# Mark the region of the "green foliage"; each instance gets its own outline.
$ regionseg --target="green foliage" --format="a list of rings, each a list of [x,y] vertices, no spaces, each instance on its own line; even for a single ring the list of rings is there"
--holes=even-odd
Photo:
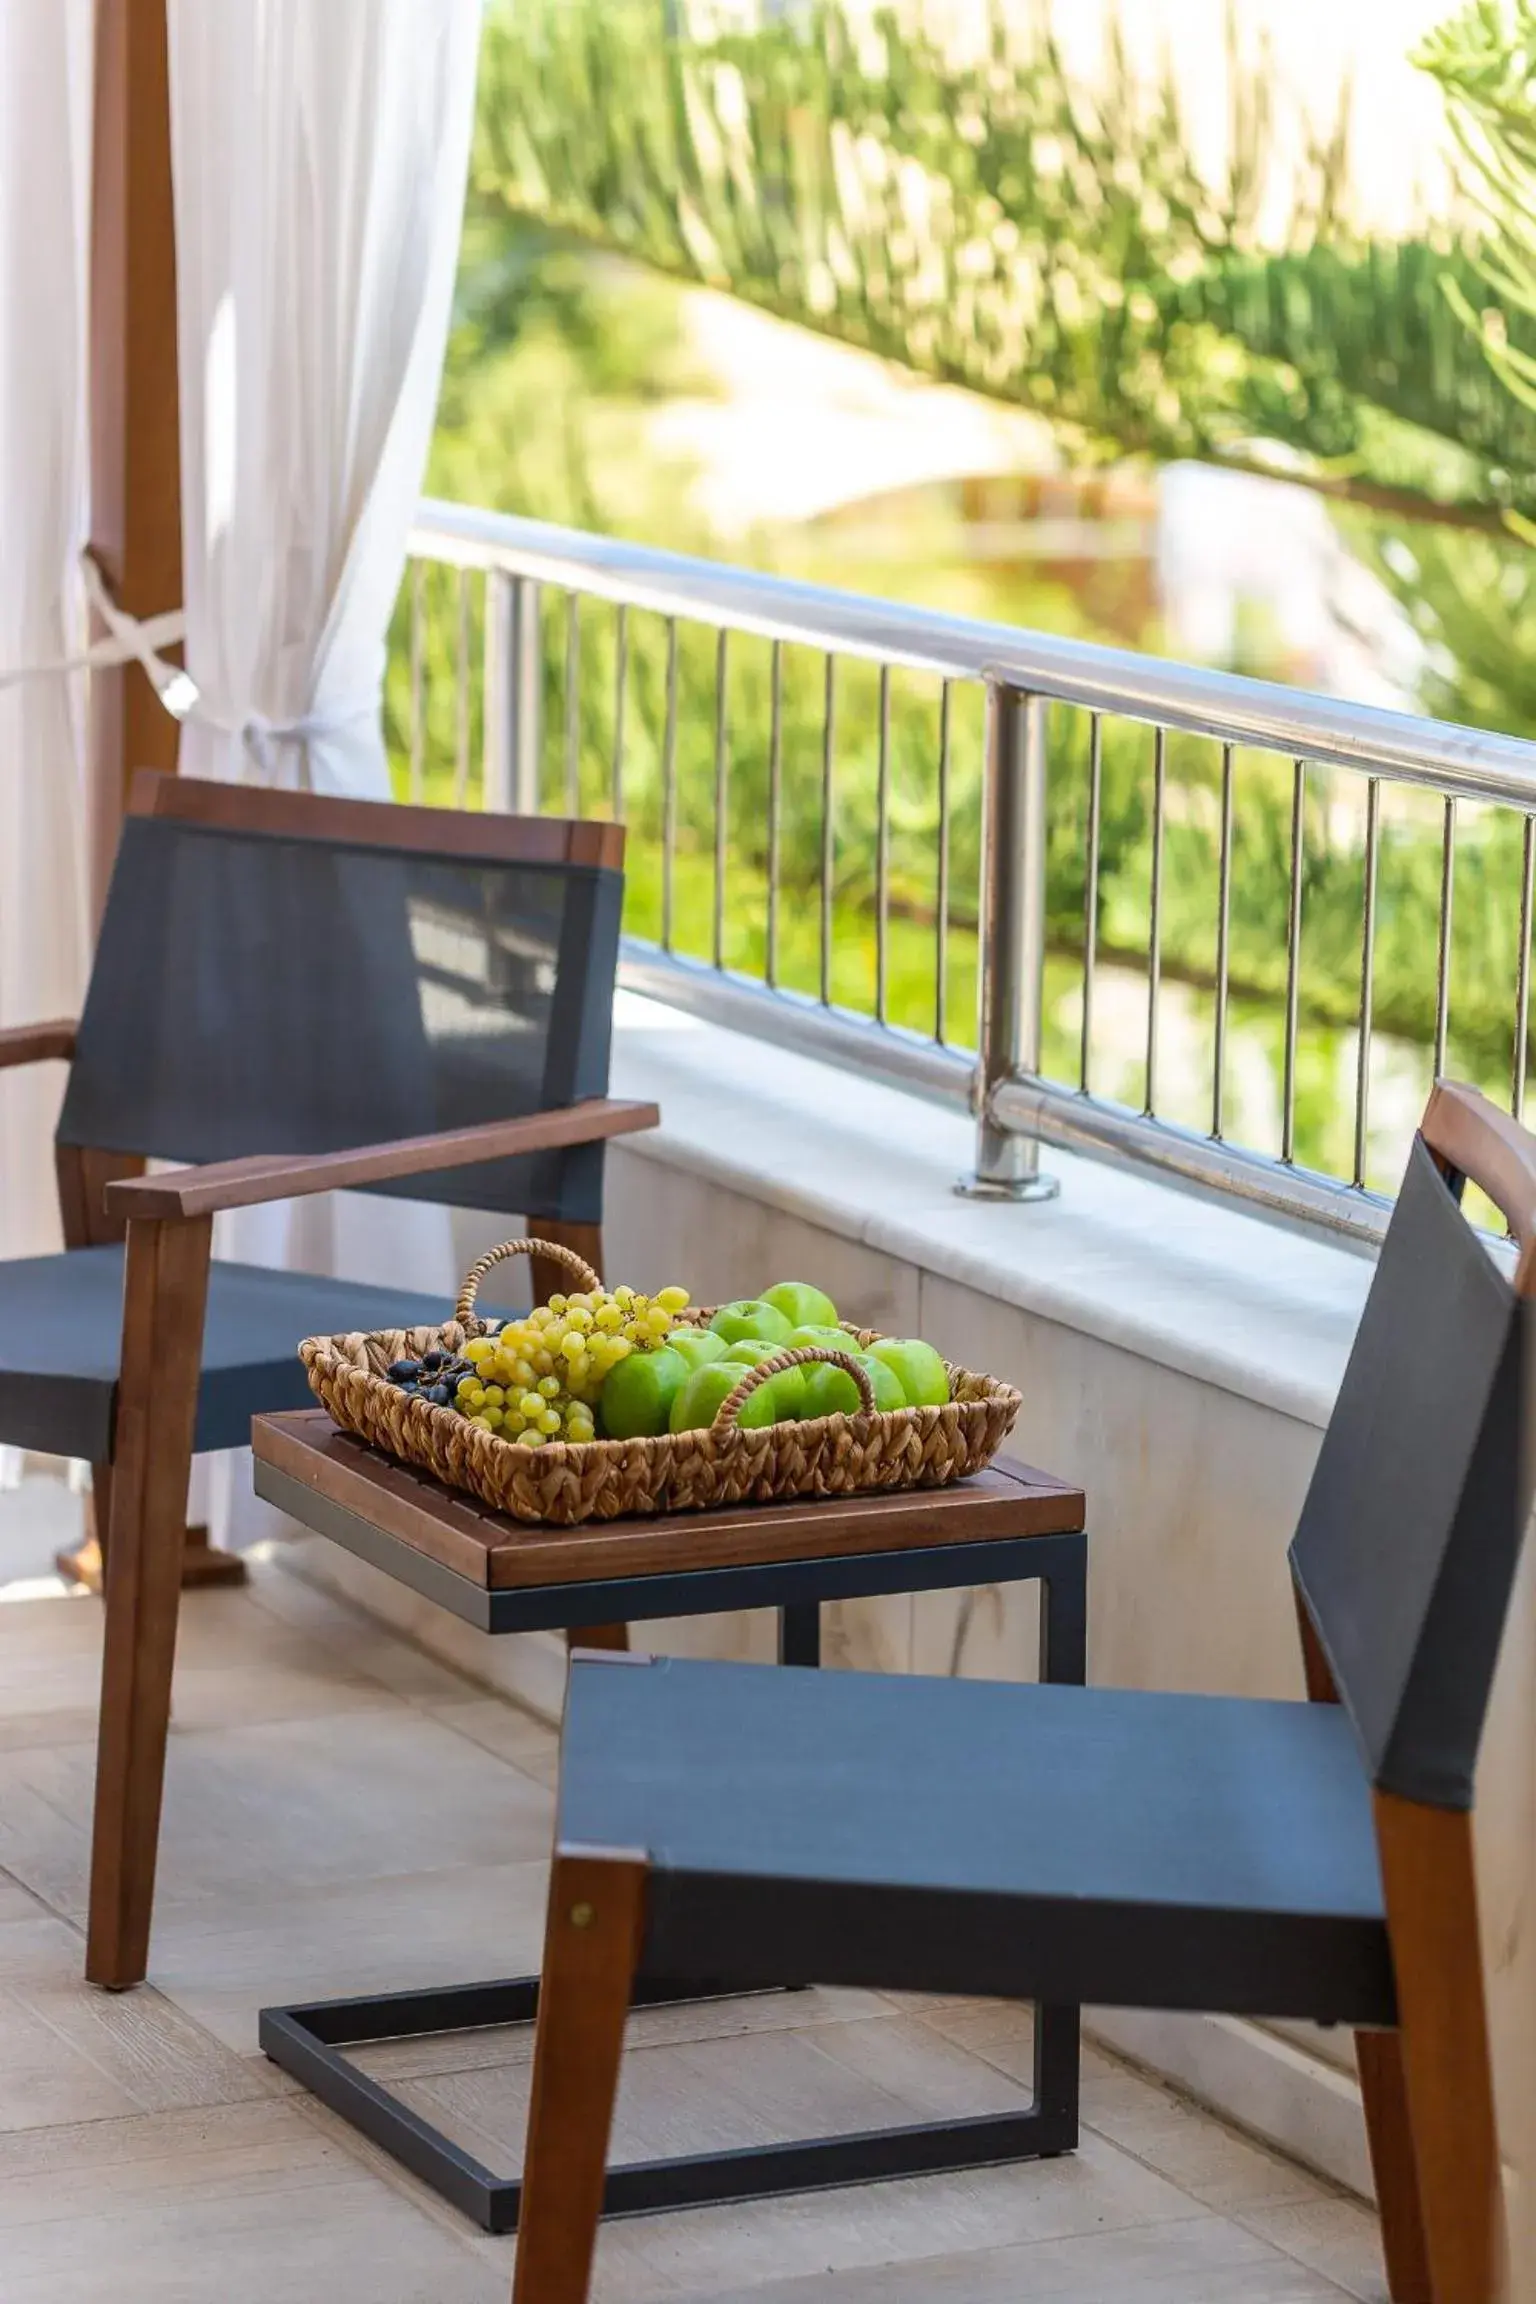
[[[1426,304],[1415,332],[1400,341],[1383,337],[1385,373],[1347,344],[1339,368],[1372,403],[1360,403],[1363,421],[1384,404],[1429,423],[1425,410],[1441,399],[1455,413],[1451,438],[1484,461],[1483,480],[1490,501],[1505,507],[1506,535],[1475,535],[1421,526],[1391,530],[1351,517],[1350,541],[1393,593],[1427,649],[1422,701],[1442,717],[1536,738],[1536,574],[1524,476],[1536,437],[1536,216],[1536,10],[1525,0],[1512,7],[1479,0],[1433,34],[1416,58],[1443,86],[1458,157],[1458,193],[1479,228],[1477,243],[1422,279],[1419,301],[1440,293],[1442,316]],[[1319,320],[1343,337],[1337,313],[1319,314]],[[1401,271],[1414,254],[1405,248],[1395,257]],[[1446,346],[1448,324],[1460,342]]]
[[[1447,281],[1447,297],[1505,393],[1506,405],[1530,422],[1536,419],[1536,226],[1531,204],[1536,181],[1536,9],[1529,0],[1475,0],[1427,41],[1419,59],[1443,87],[1460,157],[1460,188],[1483,226],[1477,265],[1481,294],[1457,280]],[[1523,503],[1516,512],[1529,542],[1536,534]]]
[[[1488,504],[1535,505],[1536,430],[1446,293],[1502,314],[1507,344],[1536,347],[1522,308],[1457,252],[1352,239],[1342,218],[1343,123],[1318,153],[1280,255],[1256,247],[1270,135],[1263,69],[1234,70],[1235,166],[1213,191],[1191,162],[1171,82],[1147,92],[1116,47],[1092,100],[1073,87],[1045,31],[996,32],[988,56],[957,65],[908,17],[858,33],[830,0],[745,34],[686,40],[666,0],[522,0],[488,17],[464,263],[431,492],[706,553],[713,539],[686,511],[688,472],[659,462],[644,417],[658,396],[707,388],[687,367],[674,280],[701,280],[930,374],[1034,407],[1075,455],[1241,456],[1256,434],[1286,444],[1333,484],[1479,516]],[[776,855],[778,980],[865,1009],[873,1002],[880,698],[874,671],[846,662],[839,671],[830,834],[823,820],[824,664],[810,651],[783,651],[774,811],[772,659],[766,643],[732,640],[718,744],[715,635],[680,626],[669,812],[666,632],[638,612],[628,619],[620,797],[631,830],[629,926],[758,973],[767,965],[770,853]],[[1435,704],[1466,718],[1536,727],[1536,602],[1506,544],[1444,527],[1369,543],[1431,646]],[[1298,1123],[1304,1156],[1341,1160],[1339,1078],[1359,1000],[1364,805],[1360,780],[1312,772],[1305,813]],[[890,1015],[922,1031],[934,1028],[940,700],[936,684],[895,674],[888,697]],[[1464,1068],[1492,1081],[1507,1073],[1520,866],[1518,825],[1497,811],[1463,811],[1452,946],[1453,1046]],[[1287,969],[1291,764],[1239,755],[1230,916],[1231,983],[1250,1031],[1277,1044]],[[618,641],[613,610],[584,604],[573,658],[564,597],[544,596],[544,804],[602,813],[614,805]],[[1411,793],[1389,799],[1380,864],[1375,997],[1378,1024],[1422,1046],[1432,1037],[1440,855],[1437,805]],[[1215,745],[1171,736],[1161,912],[1164,967],[1208,1022],[1216,940],[1220,757]],[[1109,721],[1102,760],[1099,950],[1137,966],[1145,953],[1151,868],[1151,734]],[[1049,1069],[1076,1076],[1069,982],[1084,939],[1088,734],[1082,714],[1052,714],[1048,876],[1052,969]],[[461,724],[455,672],[481,651],[479,586],[428,571],[421,624],[422,776],[429,796],[479,781],[478,681]],[[947,1030],[972,1035],[982,741],[980,694],[951,696]],[[1036,585],[980,611],[1097,636],[1067,594]],[[388,698],[403,782],[411,748],[410,599],[394,633]],[[1098,1084],[1137,1097],[1136,1059],[1120,1046]],[[820,877],[829,857],[837,935],[822,954]],[[944,605],[942,576],[928,572],[924,600]]]
[[[1049,420],[1076,455],[1253,460],[1255,440],[1283,443],[1331,487],[1480,521],[1501,505],[1536,514],[1536,420],[1500,386],[1448,300],[1475,297],[1514,374],[1536,378],[1536,329],[1523,302],[1536,272],[1512,261],[1495,277],[1452,247],[1362,243],[1344,215],[1348,110],[1311,154],[1281,253],[1258,248],[1255,224],[1270,187],[1272,144],[1265,57],[1244,65],[1231,40],[1232,163],[1224,184],[1208,186],[1191,157],[1171,72],[1150,89],[1138,81],[1114,27],[1092,96],[1073,82],[1043,19],[995,12],[988,53],[963,61],[911,11],[856,24],[839,0],[823,0],[746,32],[689,38],[672,0],[527,0],[487,21],[476,189],[672,274],[704,281],[931,376],[1024,404]]]
[[[1117,40],[1092,104],[1071,83],[1047,30],[1007,28],[999,10],[987,58],[961,64],[922,25],[885,10],[864,30],[829,0],[745,32],[691,40],[668,0],[615,0],[601,7],[529,0],[486,24],[476,188],[672,273],[703,281],[934,376],[1023,401],[1074,431],[1083,449],[1193,451],[1179,389],[1182,338],[1166,339],[1150,284],[1249,242],[1264,183],[1267,105],[1262,74],[1238,79],[1239,158],[1226,185],[1213,194],[1191,162],[1171,78],[1147,101]],[[1311,214],[1332,204],[1337,165],[1323,157]]]
[[[1422,516],[1536,511],[1536,413],[1510,397],[1462,317],[1475,297],[1514,359],[1536,356],[1536,327],[1509,300],[1494,306],[1477,258],[1410,239],[1400,244],[1319,245],[1283,254],[1218,259],[1185,281],[1167,280],[1155,290],[1169,328],[1204,329],[1213,348],[1241,346],[1245,359],[1226,368],[1214,357],[1196,420],[1205,428],[1208,452],[1227,453],[1243,436],[1277,442],[1298,451],[1363,504],[1393,496],[1403,505],[1417,498]]]

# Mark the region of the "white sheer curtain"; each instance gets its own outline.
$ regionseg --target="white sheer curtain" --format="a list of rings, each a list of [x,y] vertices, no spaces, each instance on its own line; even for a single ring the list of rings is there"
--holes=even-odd
[[[435,411],[457,257],[473,107],[481,0],[238,0],[168,0],[178,283],[187,664],[202,701],[183,733],[184,772],[286,783],[374,798],[389,792],[378,718],[386,622],[399,585]]]
[[[35,669],[65,662],[83,646],[85,613],[78,563],[86,532],[86,331],[94,0],[0,0],[0,506],[5,522],[0,554],[0,1027],[78,1011],[88,953],[82,680]],[[59,1245],[51,1140],[63,1076],[56,1066],[0,1074],[0,1257],[45,1252]],[[16,1470],[12,1454],[0,1447],[0,1483]]]
[[[436,407],[456,267],[472,120],[482,0],[167,0],[178,285],[186,664],[199,698],[182,731],[184,773],[278,783],[368,799],[390,796],[379,714],[387,622],[400,582]],[[342,1195],[223,1219],[215,1239],[218,1253],[452,1293],[446,1212]],[[239,1469],[213,1489],[214,1516],[251,1525]]]

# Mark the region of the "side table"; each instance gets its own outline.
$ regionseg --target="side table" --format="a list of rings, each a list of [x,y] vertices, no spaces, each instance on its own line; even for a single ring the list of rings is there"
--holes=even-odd
[[[778,1610],[780,1663],[810,1668],[820,1663],[820,1608],[823,1601],[1039,1580],[1041,1679],[1081,1684],[1085,1675],[1086,1541],[1083,1491],[1008,1459],[953,1487],[551,1528],[519,1524],[340,1433],[320,1410],[257,1417],[253,1426],[256,1492],[287,1514],[488,1633],[570,1628],[753,1608]],[[605,2214],[652,2211],[1062,2154],[1077,2145],[1080,2012],[1073,2006],[1036,2009],[1033,2101],[1027,2109],[618,2166],[607,2176]],[[489,2233],[516,2230],[521,2179],[495,2174],[349,2060],[343,2050],[379,2041],[533,2022],[539,1978],[523,1977],[262,2010],[259,2037],[265,2054]],[[647,1993],[646,2004],[721,1997],[703,1977]]]

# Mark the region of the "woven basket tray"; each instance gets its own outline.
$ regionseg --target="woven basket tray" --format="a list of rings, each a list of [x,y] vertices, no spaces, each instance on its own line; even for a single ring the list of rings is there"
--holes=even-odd
[[[986,1466],[1006,1438],[1021,1404],[1020,1394],[997,1380],[950,1365],[951,1401],[943,1406],[875,1412],[867,1377],[857,1362],[833,1350],[796,1349],[747,1369],[710,1427],[675,1435],[522,1448],[447,1408],[404,1394],[383,1373],[394,1360],[440,1347],[453,1350],[498,1325],[478,1318],[475,1301],[481,1279],[509,1255],[533,1254],[565,1265],[580,1293],[602,1285],[580,1257],[553,1243],[529,1239],[508,1242],[482,1257],[467,1275],[452,1322],[440,1327],[309,1338],[299,1348],[312,1390],[340,1428],[518,1520],[559,1525],[780,1500],[946,1485]],[[742,1430],[734,1419],[751,1392],[781,1369],[819,1360],[846,1368],[866,1404],[861,1412]],[[851,1348],[879,1341],[879,1332],[849,1329]]]

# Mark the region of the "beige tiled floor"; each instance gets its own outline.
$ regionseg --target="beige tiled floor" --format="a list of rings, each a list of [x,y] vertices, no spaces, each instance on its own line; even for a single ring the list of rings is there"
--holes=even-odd
[[[30,2304],[505,2304],[512,2245],[478,2235],[269,2067],[256,2051],[255,2010],[268,2001],[513,1972],[534,1963],[541,1930],[553,1739],[536,1723],[335,1603],[268,1569],[246,1593],[193,1596],[185,1609],[151,1987],[111,1999],[79,1983],[99,1616],[94,1602],[39,1596],[0,1606],[0,2299]],[[1297,2304],[1384,2296],[1372,2222],[1364,2210],[1101,2054],[1087,2053],[1083,2147],[1072,2160],[615,2224],[603,2233],[596,2294],[603,2304],[686,2298],[718,2304],[1083,2304]],[[1011,2103],[1029,2066],[1026,2011],[837,1991],[651,2012],[636,2021],[615,2136],[621,2156]],[[529,2043],[518,2035],[372,2050],[370,2062],[490,2160],[511,2164],[525,2112]],[[24,1573],[26,1493],[0,1500],[0,1595]]]

